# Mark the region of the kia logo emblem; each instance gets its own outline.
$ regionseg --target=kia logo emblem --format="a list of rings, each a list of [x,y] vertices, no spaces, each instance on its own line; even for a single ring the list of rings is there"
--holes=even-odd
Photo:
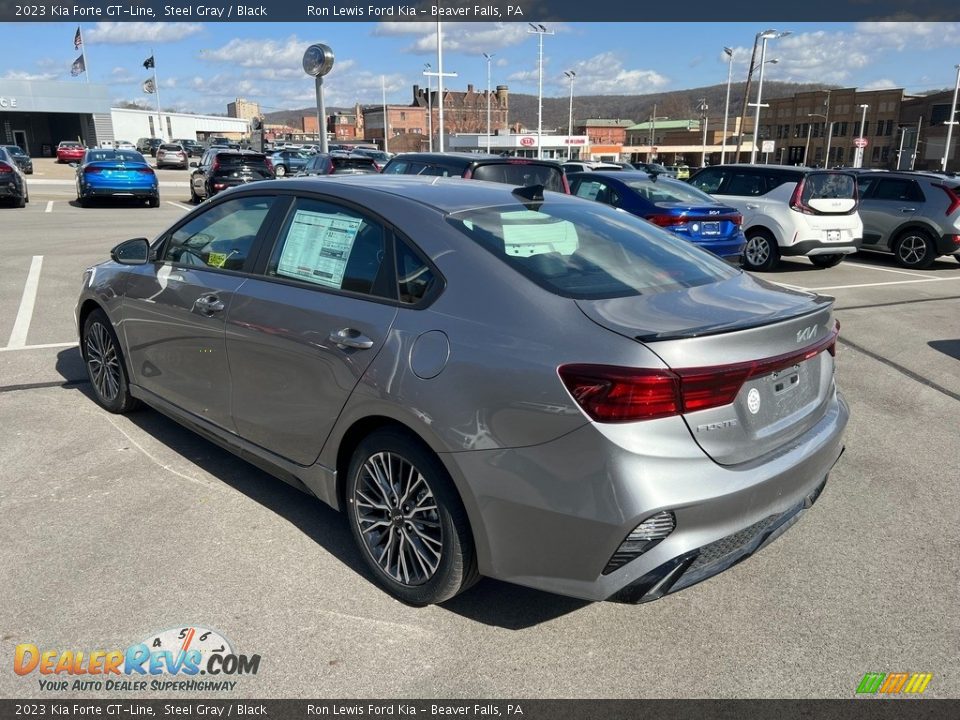
[[[520,139],[520,144],[523,146],[533,146],[536,142],[535,138],[531,137],[524,137]]]

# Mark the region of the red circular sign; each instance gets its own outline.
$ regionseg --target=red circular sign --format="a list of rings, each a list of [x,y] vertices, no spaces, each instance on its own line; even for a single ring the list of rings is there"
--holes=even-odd
[[[854,139],[854,143],[855,147],[862,148],[866,148],[869,143],[868,139],[864,137],[865,138],[858,138]]]
[[[532,146],[536,144],[536,139],[533,137],[522,137],[520,140],[520,144],[523,146]]]

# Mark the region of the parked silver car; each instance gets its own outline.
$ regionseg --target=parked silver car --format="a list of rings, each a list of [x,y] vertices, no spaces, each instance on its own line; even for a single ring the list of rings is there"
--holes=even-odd
[[[364,176],[254,183],[220,193],[182,218],[153,241],[132,239],[113,248],[111,260],[86,271],[76,310],[82,353],[97,401],[110,412],[126,412],[145,402],[345,513],[362,555],[380,586],[407,603],[420,605],[448,600],[482,575],[591,600],[648,601],[699,582],[729,567],[770,542],[816,501],[842,449],[848,410],[833,381],[837,329],[831,299],[765,284],[648,222],[598,203],[528,187],[432,177]]]
[[[862,171],[857,175],[860,198],[859,212],[864,226],[862,250],[876,250],[893,253],[898,264],[904,267],[922,269],[930,266],[939,255],[953,254],[960,262],[960,178],[931,173],[907,172]]]

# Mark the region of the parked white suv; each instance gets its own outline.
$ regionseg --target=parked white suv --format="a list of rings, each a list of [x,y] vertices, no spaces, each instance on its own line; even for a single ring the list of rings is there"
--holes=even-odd
[[[813,264],[823,269],[840,263],[844,256],[856,252],[862,244],[863,224],[858,212],[859,201],[855,174],[841,171],[817,170],[787,166],[751,165],[738,165],[707,166],[688,179],[691,184],[740,211],[747,243],[744,251],[743,266],[750,270],[767,271],[776,267],[781,256],[808,256]]]

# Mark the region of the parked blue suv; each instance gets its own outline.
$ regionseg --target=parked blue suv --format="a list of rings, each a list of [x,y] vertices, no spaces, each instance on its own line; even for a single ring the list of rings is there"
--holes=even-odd
[[[719,203],[709,195],[685,183],[654,173],[622,171],[616,172],[594,171],[567,175],[571,193],[580,197],[608,204],[643,218],[678,235],[732,263],[739,263],[746,241],[742,229],[742,216],[735,208]]]

